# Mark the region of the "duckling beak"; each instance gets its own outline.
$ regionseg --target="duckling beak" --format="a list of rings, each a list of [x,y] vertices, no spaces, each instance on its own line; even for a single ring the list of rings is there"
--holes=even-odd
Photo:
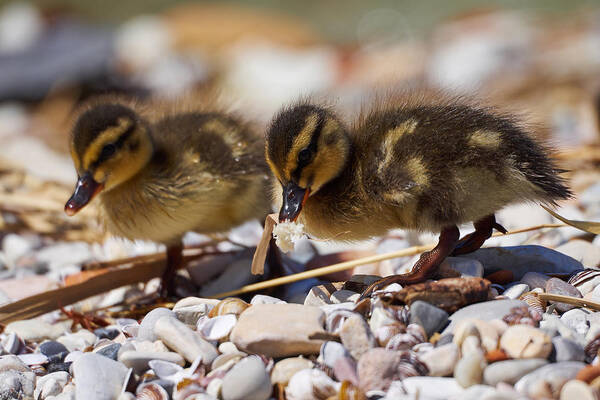
[[[290,181],[283,189],[283,203],[279,215],[279,222],[290,221],[295,222],[308,198],[310,193],[310,188],[302,188]]]
[[[82,208],[86,205],[103,189],[104,185],[95,181],[89,173],[87,173],[79,177],[74,191],[72,195],[65,205],[64,210],[68,216],[72,216],[78,212]]]

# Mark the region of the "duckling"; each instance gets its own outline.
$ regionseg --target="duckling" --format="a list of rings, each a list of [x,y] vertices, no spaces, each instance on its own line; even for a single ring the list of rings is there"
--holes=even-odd
[[[417,283],[431,277],[445,257],[476,251],[491,235],[493,229],[507,231],[495,221],[494,213],[508,204],[529,201],[553,205],[557,201],[571,197],[571,192],[548,155],[548,148],[530,137],[529,132],[513,118],[460,100],[442,98],[433,100],[413,95],[402,101],[395,99],[377,103],[361,115],[352,127],[347,127],[331,108],[306,100],[282,109],[273,119],[266,133],[266,159],[276,179],[274,190],[280,222],[299,221],[310,236],[345,241],[361,240],[383,235],[391,229],[400,228],[441,233],[436,248],[422,254],[410,273],[387,277],[375,283],[363,293],[363,298],[374,290],[396,282],[402,284]],[[474,222],[475,231],[459,241],[458,224]]]
[[[187,111],[180,107],[152,119],[145,114],[153,114],[123,101],[107,101],[89,106],[77,119],[70,138],[70,151],[78,176],[76,187],[70,199],[66,203],[64,212],[71,217],[98,195],[101,219],[109,232],[123,238],[149,240],[167,245],[167,267],[163,276],[161,293],[172,295],[174,290],[174,273],[182,261],[182,237],[185,232],[214,233],[226,231],[248,220],[264,217],[268,212],[268,169],[264,160],[262,138],[251,130],[249,126],[232,116],[221,112]]]

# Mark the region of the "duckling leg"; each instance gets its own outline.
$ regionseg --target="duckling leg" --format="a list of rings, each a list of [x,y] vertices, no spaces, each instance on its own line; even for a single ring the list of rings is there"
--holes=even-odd
[[[479,220],[474,223],[475,231],[472,233],[467,235],[461,239],[452,253],[453,256],[470,253],[480,248],[487,239],[491,237],[494,228],[503,233],[507,233],[506,229],[496,222],[494,214],[492,214]]]
[[[451,254],[455,247],[459,239],[460,234],[457,226],[451,226],[443,229],[440,234],[438,243],[435,248],[422,254],[409,273],[389,276],[381,279],[370,285],[361,295],[360,300],[369,297],[375,291],[385,287],[393,283],[406,284],[412,284],[424,281],[434,273],[445,258]]]
[[[161,285],[159,291],[161,297],[165,298],[175,296],[175,275],[177,270],[183,262],[183,246],[181,242],[177,244],[168,245],[166,253],[167,257],[167,264],[162,276]]]

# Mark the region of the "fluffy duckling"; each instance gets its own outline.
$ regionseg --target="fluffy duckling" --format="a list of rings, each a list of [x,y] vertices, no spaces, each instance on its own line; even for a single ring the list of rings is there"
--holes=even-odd
[[[330,108],[304,101],[283,109],[274,118],[266,134],[266,160],[277,180],[275,197],[280,206],[279,221],[297,221],[304,225],[306,233],[316,237],[348,241],[365,239],[386,234],[389,229],[402,228],[424,231],[441,232],[437,246],[433,250],[422,254],[410,273],[385,278],[370,287],[363,295],[394,282],[404,284],[417,283],[430,277],[447,256],[462,254],[476,250],[491,236],[493,228],[506,232],[495,220],[494,213],[508,204],[529,201],[551,204],[558,200],[570,198],[571,194],[548,155],[548,150],[529,136],[528,132],[511,117],[501,115],[487,109],[452,100],[424,101],[412,97],[402,102],[390,100],[376,105],[363,114],[351,128],[346,126]],[[457,225],[474,221],[475,232],[460,241]]]
[[[67,215],[73,215],[98,195],[101,218],[110,233],[124,238],[150,240],[167,244],[167,268],[163,277],[162,293],[173,294],[174,272],[182,260],[181,238],[185,232],[193,230],[202,233],[224,232],[252,218],[264,218],[268,211],[267,176],[268,169],[264,161],[262,139],[245,124],[229,115],[218,112],[185,111],[169,112],[152,120],[130,105],[119,101],[110,101],[91,106],[78,117],[71,134],[70,151],[79,177],[73,194],[64,207]]]

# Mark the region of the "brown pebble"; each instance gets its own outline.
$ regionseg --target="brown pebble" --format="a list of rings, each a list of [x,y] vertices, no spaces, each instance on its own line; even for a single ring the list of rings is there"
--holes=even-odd
[[[486,279],[493,283],[502,285],[510,283],[514,281],[514,275],[512,271],[508,270],[500,270],[485,276],[485,280]]]
[[[576,379],[579,380],[589,383],[593,381],[596,378],[600,376],[600,365],[589,365],[580,370],[576,376]]]

